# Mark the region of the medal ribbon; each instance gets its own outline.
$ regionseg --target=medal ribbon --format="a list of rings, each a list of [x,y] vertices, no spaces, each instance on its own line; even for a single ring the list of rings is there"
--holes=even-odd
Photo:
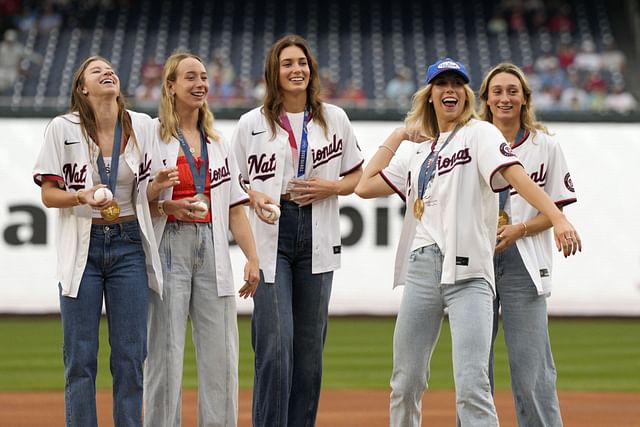
[[[433,143],[431,152],[422,164],[420,170],[418,186],[418,199],[422,199],[426,190],[428,184],[432,178],[436,169],[437,161],[436,161],[439,154],[447,145],[461,127],[458,124],[438,151],[433,151],[437,142],[437,138]]]
[[[503,211],[505,206],[511,190],[512,189],[508,188],[499,193],[499,209]],[[523,137],[525,137],[525,130],[522,128],[520,128],[517,133],[514,146],[519,144],[522,143]]]
[[[121,144],[122,128],[120,120],[117,120],[114,135],[114,140],[112,149],[111,166],[109,174],[107,172],[101,149],[98,155],[97,164],[100,177],[101,183],[107,185],[108,189],[115,195],[116,191],[117,177],[118,173],[120,150]]]
[[[298,154],[298,148],[293,130],[286,113],[283,113],[280,118],[283,128],[287,131],[289,143],[292,154],[292,158],[295,167],[295,159],[298,158],[297,178],[304,177],[306,166],[307,150],[308,152],[307,125],[309,120],[310,112],[309,106],[305,106],[301,140],[300,138],[300,146],[299,157]]]
[[[180,144],[190,168],[192,175],[196,192],[196,194],[204,194],[206,183],[206,175],[208,172],[209,167],[208,160],[208,153],[206,143],[206,139],[203,128],[200,128],[201,154],[202,164],[199,170],[196,166],[195,159],[185,138],[181,130],[177,129],[178,140]]]

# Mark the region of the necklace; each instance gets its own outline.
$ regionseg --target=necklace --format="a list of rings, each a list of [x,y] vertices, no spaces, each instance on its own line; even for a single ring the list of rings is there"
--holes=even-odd
[[[190,146],[189,148],[189,152],[190,151],[192,155],[195,155],[196,150],[195,148]]]

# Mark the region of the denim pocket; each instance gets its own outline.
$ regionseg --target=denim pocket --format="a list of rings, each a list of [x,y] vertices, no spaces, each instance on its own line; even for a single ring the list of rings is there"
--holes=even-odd
[[[409,262],[415,262],[417,258],[417,256],[419,249],[415,249],[417,250],[412,251],[409,256]]]
[[[128,228],[123,230],[122,233],[122,237],[125,241],[136,244],[141,244],[142,242],[139,227],[130,227]]]

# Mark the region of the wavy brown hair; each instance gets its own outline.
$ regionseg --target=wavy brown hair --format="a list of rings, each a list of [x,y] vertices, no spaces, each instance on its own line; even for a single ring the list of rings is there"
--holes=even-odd
[[[79,114],[81,129],[88,141],[89,137],[94,138],[97,133],[97,119],[94,111],[88,99],[87,95],[82,92],[85,82],[84,74],[90,64],[96,61],[102,61],[113,68],[112,64],[106,58],[99,56],[91,56],[83,61],[76,71],[73,78],[70,102],[70,111]],[[136,141],[130,118],[126,111],[124,96],[121,91],[116,99],[118,107],[118,118],[122,125],[123,135],[128,135],[133,139],[134,143]],[[90,143],[90,150],[93,148]]]
[[[536,119],[535,110],[532,97],[532,90],[522,70],[512,63],[500,63],[490,70],[484,78],[480,87],[480,117],[486,121],[493,122],[493,115],[488,105],[489,86],[492,79],[499,73],[507,73],[513,75],[520,81],[523,92],[524,102],[521,107],[520,114],[520,126],[525,129],[533,133],[539,130],[549,135],[548,128]]]
[[[181,61],[188,58],[193,58],[199,61],[204,66],[202,59],[196,55],[188,52],[178,52],[171,55],[166,61],[163,68],[162,79],[161,99],[159,108],[160,128],[160,134],[163,141],[168,142],[172,136],[177,137],[177,130],[180,125],[180,120],[175,107],[175,97],[171,95],[169,84],[176,81],[177,77],[177,69]],[[220,136],[214,129],[214,115],[209,109],[206,98],[198,113],[198,127],[202,128],[207,136],[214,141],[220,141]]]
[[[405,126],[410,129],[416,129],[428,137],[435,138],[439,136],[440,132],[435,109],[432,102],[429,102],[433,86],[432,82],[419,89],[412,97],[412,107],[405,119]],[[455,125],[463,125],[473,118],[478,118],[475,109],[475,96],[468,84],[464,84],[464,89],[466,96],[464,108]]]
[[[309,46],[305,39],[298,35],[287,35],[275,42],[272,46],[267,55],[265,65],[265,72],[266,92],[263,104],[262,111],[268,121],[273,137],[275,137],[276,131],[276,125],[282,126],[280,120],[280,116],[283,112],[283,95],[279,85],[280,55],[283,50],[288,47],[293,46],[299,47],[303,52],[307,60],[310,71],[309,82],[306,90],[307,100],[307,105],[311,108],[313,120],[321,126],[326,134],[329,131],[322,106],[322,100],[320,94],[321,88],[321,84],[318,72],[318,66],[317,61],[311,53]]]

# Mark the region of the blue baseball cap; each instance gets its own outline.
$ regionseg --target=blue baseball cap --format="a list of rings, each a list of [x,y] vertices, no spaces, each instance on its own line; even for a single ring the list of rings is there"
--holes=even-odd
[[[427,71],[426,78],[426,82],[427,84],[431,83],[433,79],[442,73],[449,71],[454,72],[461,76],[464,79],[465,83],[469,83],[470,79],[463,64],[453,59],[446,57],[448,58],[441,59],[429,66]]]

